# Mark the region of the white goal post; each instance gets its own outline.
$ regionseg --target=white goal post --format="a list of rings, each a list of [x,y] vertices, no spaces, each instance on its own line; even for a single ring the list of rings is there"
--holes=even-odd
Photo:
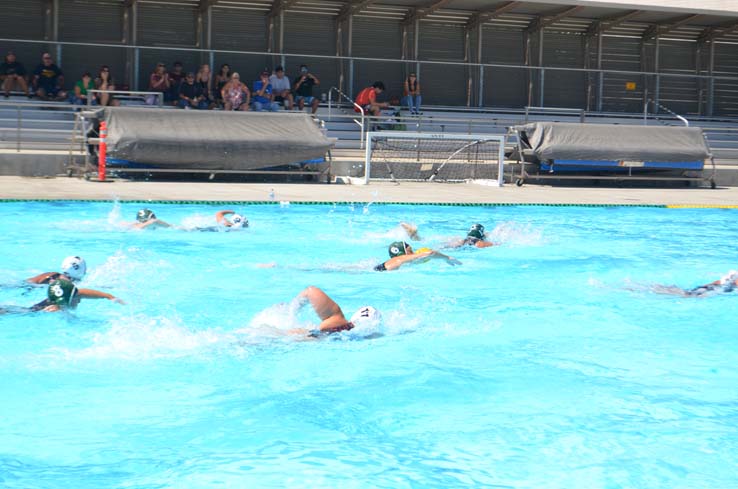
[[[366,133],[365,174],[359,183],[368,184],[371,179],[382,179],[416,181],[481,181],[498,186],[503,186],[504,156],[505,135],[495,134],[426,133],[399,131],[373,131]]]

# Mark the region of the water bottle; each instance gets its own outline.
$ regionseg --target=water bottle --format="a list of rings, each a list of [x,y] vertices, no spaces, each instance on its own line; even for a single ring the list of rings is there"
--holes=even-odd
[[[274,201],[275,199],[275,195],[274,190],[272,187],[269,192],[269,199],[270,201]]]

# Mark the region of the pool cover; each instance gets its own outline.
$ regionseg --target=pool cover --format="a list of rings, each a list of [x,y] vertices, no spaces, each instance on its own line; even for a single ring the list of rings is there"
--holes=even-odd
[[[702,130],[697,127],[664,127],[606,124],[589,124],[537,122],[513,127],[520,136],[522,142],[528,145],[538,160],[590,160],[613,161],[624,160],[658,162],[687,162],[704,161],[709,155],[709,149],[703,137]]]
[[[265,113],[181,110],[167,109],[148,109],[115,107],[104,109],[104,116],[107,123],[107,154],[112,158],[164,168],[220,170],[251,170],[273,167],[322,158],[333,144],[320,130],[307,113]]]

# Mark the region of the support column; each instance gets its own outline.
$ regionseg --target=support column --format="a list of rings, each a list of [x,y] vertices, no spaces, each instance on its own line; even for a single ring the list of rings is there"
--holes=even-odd
[[[598,80],[597,99],[597,111],[602,113],[603,107],[604,85],[604,73],[601,71],[599,71],[597,76]],[[603,41],[603,35],[602,31],[599,31],[597,37],[598,35],[597,52],[597,69],[602,70],[602,63]]]
[[[353,90],[354,88],[354,68],[355,70],[353,55],[353,14],[348,15],[347,51],[347,55],[351,58],[349,62],[349,81],[348,94],[353,100],[354,96]]]
[[[708,73],[710,78],[708,80],[707,112],[708,116],[714,116],[714,72],[715,50],[715,43],[713,39],[710,42],[709,58]]]
[[[544,105],[544,97],[545,77],[545,73],[543,68],[543,54],[544,30],[540,29],[538,32],[539,37],[538,56],[538,66],[542,68],[539,69],[539,104],[542,108]]]
[[[484,107],[484,68],[482,65],[483,55],[482,57],[483,41],[483,27],[481,21],[477,26],[477,63],[479,63],[478,86],[478,107]]]
[[[659,113],[660,93],[660,62],[659,58],[660,46],[660,37],[658,34],[655,38],[654,65],[654,71],[656,74],[655,78],[654,97],[654,105],[653,110],[655,114]]]

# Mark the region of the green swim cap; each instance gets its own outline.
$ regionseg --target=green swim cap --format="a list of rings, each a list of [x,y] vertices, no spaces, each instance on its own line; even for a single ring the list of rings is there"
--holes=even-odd
[[[485,231],[484,226],[480,224],[476,224],[472,225],[467,235],[469,237],[471,237],[482,240],[484,239]]]
[[[77,292],[77,288],[71,281],[64,279],[57,279],[50,282],[47,292],[48,300],[52,303],[61,306],[70,306]]]
[[[407,248],[410,246],[405,242],[401,241],[397,241],[392,243],[389,247],[388,251],[389,251],[390,258],[407,254]]]
[[[152,219],[156,219],[154,212],[149,209],[143,208],[145,209],[140,209],[137,214],[137,221],[142,223],[148,221]]]

